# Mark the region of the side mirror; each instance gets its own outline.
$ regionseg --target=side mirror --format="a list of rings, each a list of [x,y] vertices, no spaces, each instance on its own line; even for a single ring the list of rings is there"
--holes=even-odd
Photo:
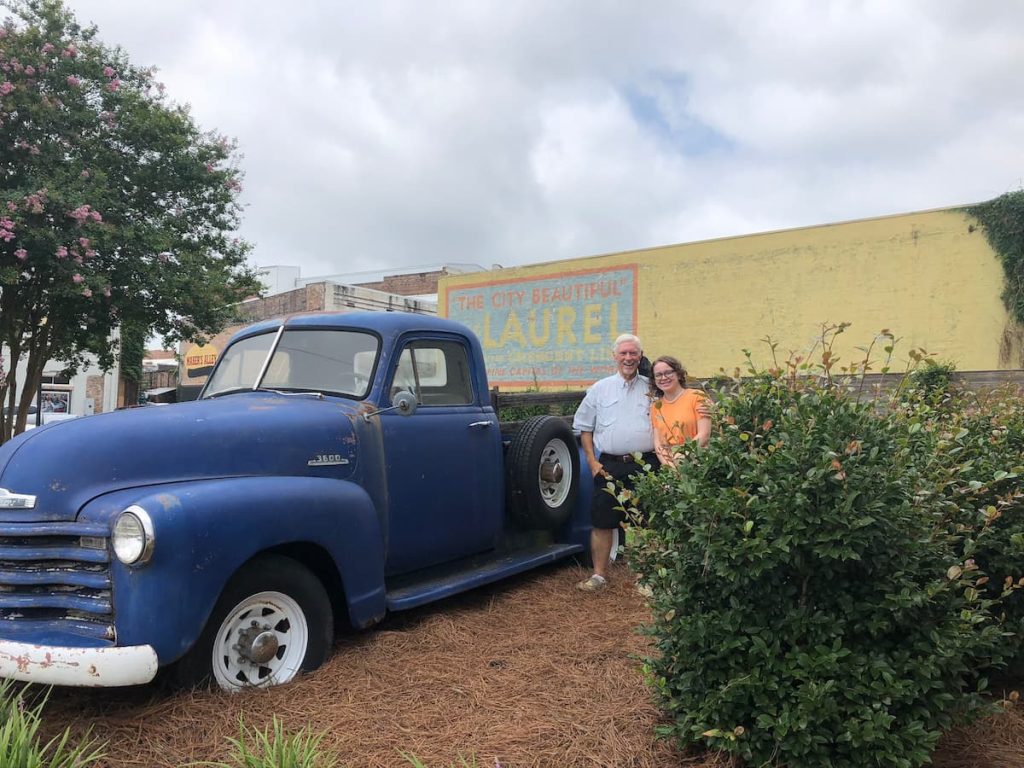
[[[414,414],[418,405],[416,398],[411,392],[403,391],[396,394],[393,399],[391,407],[382,408],[363,414],[364,421],[369,421],[370,417],[377,415],[381,413],[396,410],[403,416],[410,416]]]

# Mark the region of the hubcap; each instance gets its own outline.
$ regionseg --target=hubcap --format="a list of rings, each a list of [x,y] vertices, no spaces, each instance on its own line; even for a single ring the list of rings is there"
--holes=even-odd
[[[232,648],[238,651],[245,660],[255,664],[265,664],[275,657],[281,644],[277,636],[269,625],[261,627],[254,619],[249,627],[239,632],[239,642]]]
[[[553,483],[557,483],[561,481],[563,476],[563,470],[561,464],[557,462],[545,462],[540,469],[540,477],[542,482]]]

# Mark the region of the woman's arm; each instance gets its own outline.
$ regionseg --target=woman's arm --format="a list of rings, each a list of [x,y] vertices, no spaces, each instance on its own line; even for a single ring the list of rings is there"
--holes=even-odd
[[[705,447],[708,443],[710,439],[712,424],[711,418],[706,416],[702,416],[698,419],[697,426],[697,433],[695,439],[700,447]]]
[[[697,442],[699,447],[705,447],[709,441],[711,433],[712,423],[711,415],[713,407],[709,398],[705,394],[701,393],[696,399],[694,405],[694,410],[696,418],[696,434],[694,438]]]

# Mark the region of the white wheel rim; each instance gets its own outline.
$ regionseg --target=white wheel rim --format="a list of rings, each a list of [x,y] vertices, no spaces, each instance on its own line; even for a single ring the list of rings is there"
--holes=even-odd
[[[538,468],[538,479],[541,497],[548,507],[554,509],[564,503],[569,494],[572,483],[572,465],[569,450],[564,441],[559,439],[553,439],[546,444],[541,454],[540,464]],[[558,464],[562,467],[562,476],[560,481],[545,481],[539,468],[547,463]]]
[[[245,599],[233,608],[223,621],[216,635],[212,652],[212,671],[217,684],[224,690],[235,691],[253,687],[267,687],[288,682],[298,674],[308,646],[309,628],[306,616],[297,602],[286,594],[269,591],[255,594]],[[277,642],[277,653],[267,661],[254,661],[245,654],[252,646],[251,639],[257,633],[263,641]]]

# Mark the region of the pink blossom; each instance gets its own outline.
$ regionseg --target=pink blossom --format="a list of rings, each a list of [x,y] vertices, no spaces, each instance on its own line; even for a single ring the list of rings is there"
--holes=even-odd
[[[104,66],[103,71],[104,76],[110,78],[114,76],[115,72],[113,68],[109,66]]]
[[[8,201],[6,205],[7,205],[7,209],[12,212],[16,211],[17,209],[17,205],[12,201]]]
[[[85,254],[84,253],[86,259],[92,258],[96,256],[96,251],[90,248],[86,249]]]
[[[104,296],[108,298],[111,297],[111,287],[108,286],[104,287],[103,292]]]
[[[65,259],[68,255],[68,249],[64,246],[59,246],[55,253],[56,258],[61,259]]]
[[[6,95],[14,90],[14,85],[7,81],[2,82],[4,83],[0,83],[0,95]]]
[[[82,205],[71,211],[67,215],[75,220],[80,225],[90,220],[96,222],[102,221],[102,217],[100,213],[92,209],[90,205]]]
[[[17,59],[13,58],[10,61],[11,68],[14,72],[19,73],[22,71],[23,67]]]
[[[78,240],[79,245],[84,248],[88,248],[90,244],[90,240],[85,237],[80,237]]]
[[[74,58],[79,54],[76,48],[73,44],[69,44],[62,52],[62,57],[67,58]]]
[[[21,261],[25,261],[28,256],[27,250],[23,248],[18,248],[14,253],[15,257]]]
[[[8,242],[14,238],[14,232],[15,226],[14,221],[7,217],[0,218],[0,240]]]
[[[31,213],[38,214],[43,212],[43,206],[46,196],[46,190],[42,188],[39,192],[33,193],[25,197],[25,206]]]
[[[67,84],[73,87],[79,87],[80,81],[78,77],[74,75],[69,75],[66,79]]]
[[[36,71],[32,65],[29,65],[24,68],[24,73],[30,77],[35,75]]]
[[[47,54],[53,51],[54,47],[52,43],[48,42],[42,46],[41,51],[43,54]]]
[[[81,274],[75,273],[72,278],[72,279],[75,284],[79,284],[83,282],[85,280],[84,279]]]
[[[212,163],[206,163],[204,167],[207,172],[210,173],[214,172],[215,168],[214,164]]]
[[[120,80],[116,78],[107,83],[106,88],[109,92],[116,92],[120,85]]]
[[[82,295],[87,298],[91,298],[93,294],[91,290],[88,287],[84,289],[83,288]]]

